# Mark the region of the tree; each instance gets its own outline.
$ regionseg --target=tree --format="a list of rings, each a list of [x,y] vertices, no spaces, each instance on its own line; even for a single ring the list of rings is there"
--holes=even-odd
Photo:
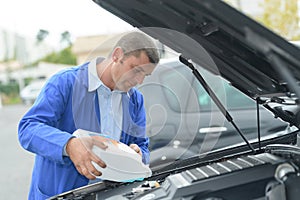
[[[70,47],[68,46],[72,45],[71,39],[71,35],[69,31],[63,31],[65,32],[61,33],[61,38],[60,42],[62,46],[62,47],[66,48],[64,47]]]
[[[42,29],[40,29],[37,34],[36,37],[37,43],[39,43],[43,42],[48,35],[49,35],[49,31]]]
[[[288,40],[299,40],[300,38],[299,26],[298,5],[298,0],[284,0],[286,1],[278,0],[264,0],[262,4],[259,5],[263,7],[263,13],[260,17],[256,17],[257,20],[276,33],[282,36]]]
[[[58,52],[54,52],[39,60],[39,61],[43,61],[52,63],[67,64],[72,65],[76,65],[77,61],[76,60],[76,56],[72,53],[71,48],[71,46],[68,47]]]
[[[251,12],[247,12],[248,15],[256,20],[276,33],[288,40],[300,40],[299,20],[298,11],[298,0],[260,0],[259,5],[262,9],[262,13],[255,15]],[[225,0],[223,1],[243,12],[245,11],[242,9],[247,9],[247,4],[252,4],[253,2],[246,0]],[[254,13],[257,14],[257,12]]]

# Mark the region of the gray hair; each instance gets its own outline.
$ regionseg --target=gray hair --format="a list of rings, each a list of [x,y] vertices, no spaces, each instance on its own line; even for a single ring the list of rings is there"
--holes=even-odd
[[[141,32],[134,31],[127,34],[126,34],[119,39],[115,46],[115,47],[119,47],[123,50],[125,57],[132,55],[136,56],[137,57],[139,56],[141,52],[145,52],[149,59],[151,63],[157,64],[159,61],[159,56],[158,49],[154,42],[155,41],[145,34]]]

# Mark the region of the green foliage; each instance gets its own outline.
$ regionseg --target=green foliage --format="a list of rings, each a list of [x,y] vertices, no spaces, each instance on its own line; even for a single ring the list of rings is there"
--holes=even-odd
[[[3,104],[13,104],[20,103],[21,101],[19,95],[19,87],[17,83],[15,82],[11,82],[13,83],[4,84],[0,83],[0,97]]]
[[[42,29],[40,29],[36,36],[37,42],[39,43],[45,40],[45,38],[49,35],[49,31]]]
[[[14,82],[13,83],[3,84],[1,82],[0,87],[0,93],[2,93],[8,95],[13,95],[11,96],[18,95],[19,93],[19,87],[18,83]]]
[[[282,36],[288,40],[300,40],[299,24],[298,7],[298,3],[297,5],[298,0],[288,0],[284,1],[280,0],[264,0],[262,4],[259,6],[262,6],[263,10],[263,12],[262,16],[257,17],[257,20],[278,34]]]
[[[298,0],[261,0],[258,6],[262,9],[262,13],[259,12],[259,15],[257,12],[253,13],[246,13],[251,17],[279,35],[283,37],[287,40],[300,40],[300,36],[298,6]],[[243,10],[245,3],[251,4],[252,2],[248,0],[223,0],[223,1],[241,11],[244,12]]]
[[[67,64],[72,65],[76,65],[76,56],[72,53],[71,48],[71,46],[68,47],[64,49],[59,52],[54,52],[48,55],[40,60],[38,61],[43,61],[52,63]]]
[[[26,86],[34,79],[31,77],[27,77],[29,78],[25,78],[24,81],[24,85]]]
[[[3,104],[8,105],[18,104],[21,103],[21,100],[19,96],[15,95],[11,96],[7,96],[3,97],[4,101],[3,99]]]

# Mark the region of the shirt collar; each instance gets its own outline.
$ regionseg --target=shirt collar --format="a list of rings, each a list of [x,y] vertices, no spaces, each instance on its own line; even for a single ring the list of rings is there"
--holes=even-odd
[[[99,58],[92,59],[88,65],[88,91],[90,92],[94,91],[104,83],[98,78],[97,72],[96,65],[105,59],[99,57]]]
[[[106,88],[108,87],[104,85],[104,84],[99,78],[98,76],[96,67],[97,65],[98,64],[104,60],[105,59],[101,57],[97,57],[90,61],[90,63],[88,65],[88,92],[91,92],[97,90],[100,86],[104,86]],[[126,93],[126,92],[119,91],[115,91],[113,92],[122,93]],[[127,91],[127,95],[128,97],[130,96],[128,92]]]

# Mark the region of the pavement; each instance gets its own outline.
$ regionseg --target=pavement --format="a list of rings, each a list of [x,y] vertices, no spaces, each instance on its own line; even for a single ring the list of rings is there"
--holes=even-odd
[[[17,130],[18,123],[22,115],[28,110],[29,106],[25,106],[20,104],[21,105],[8,105],[10,106],[3,105],[0,109],[0,145],[1,149],[0,154],[1,161],[0,174],[1,177],[0,182],[0,191],[1,195],[0,199],[13,200],[20,200],[27,199],[31,178],[31,173],[34,160],[34,154],[28,152],[21,147],[18,141]]]

